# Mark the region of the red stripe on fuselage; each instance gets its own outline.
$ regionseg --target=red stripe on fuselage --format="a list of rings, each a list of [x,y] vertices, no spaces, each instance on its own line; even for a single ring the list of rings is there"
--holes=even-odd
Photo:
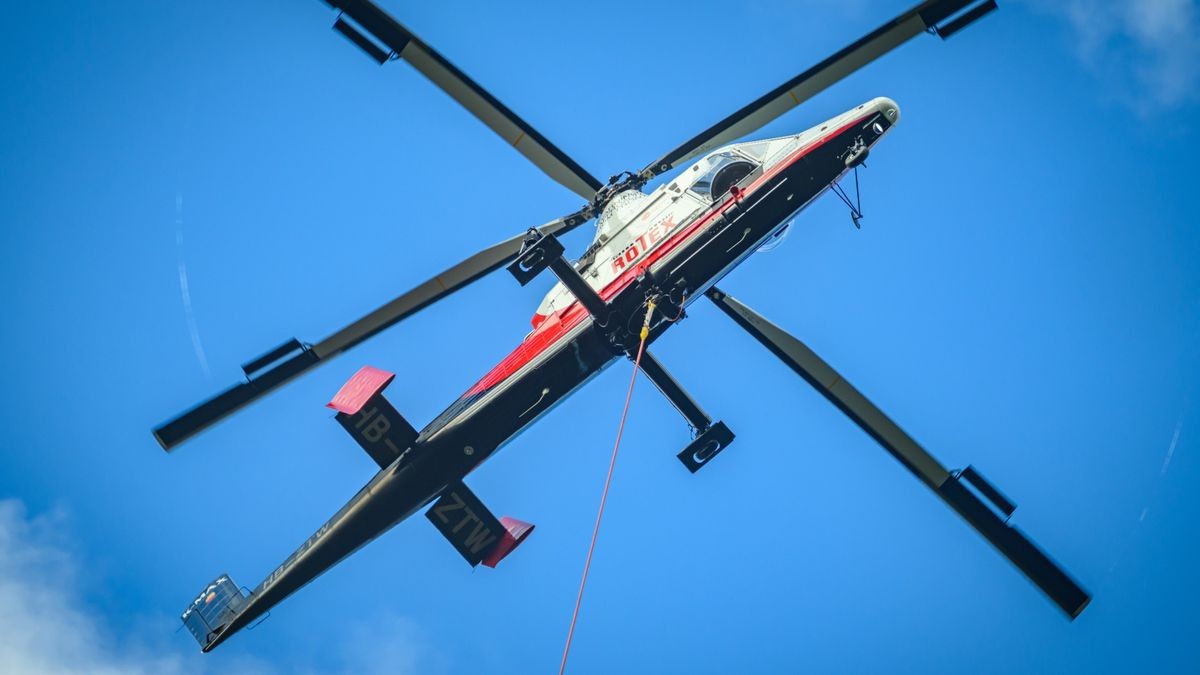
[[[747,199],[763,184],[810,152],[822,146],[830,140],[871,115],[869,114],[858,118],[798,149],[752,183],[737,198],[731,197],[720,206],[709,210],[706,214],[663,242],[644,259],[630,263],[629,268],[598,292],[601,297],[607,302],[635,281],[640,269],[652,265],[665,257],[702,229],[710,221],[726,210],[736,201]],[[588,317],[587,311],[576,300],[565,309],[550,315],[511,353],[466,392],[465,396],[477,395],[488,390],[502,382],[532,361],[541,353],[556,343]]]

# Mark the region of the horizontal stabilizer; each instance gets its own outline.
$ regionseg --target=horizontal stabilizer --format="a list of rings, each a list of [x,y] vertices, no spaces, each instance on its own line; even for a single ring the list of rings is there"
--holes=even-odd
[[[439,499],[425,515],[472,567],[482,563],[493,568],[519,545],[534,529],[533,525],[508,517],[499,521],[463,483],[457,482],[446,487]]]
[[[506,532],[483,560],[484,565],[491,568],[495,568],[497,564],[525,540],[532,532],[535,526],[504,515],[499,522],[504,526]]]
[[[233,582],[227,574],[222,574],[205,588],[184,611],[181,616],[182,621],[203,648],[207,647],[221,633],[222,629],[234,620],[246,605],[247,597]]]
[[[411,447],[418,435],[416,431],[395,409],[381,393],[396,376],[392,373],[365,365],[345,384],[326,406],[337,411],[336,419],[382,469],[389,467]]]

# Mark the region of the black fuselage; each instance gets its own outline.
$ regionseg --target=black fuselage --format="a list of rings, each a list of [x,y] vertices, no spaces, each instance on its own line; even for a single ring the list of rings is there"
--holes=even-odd
[[[247,607],[204,648],[210,650],[346,556],[433,501],[448,484],[457,482],[553,407],[609,365],[637,348],[636,337],[645,315],[647,298],[660,297],[659,311],[654,312],[648,342],[653,342],[676,322],[670,320],[788,224],[793,216],[848,172],[847,154],[855,147],[871,147],[892,125],[884,114],[869,110],[796,152],[794,157],[753,173],[676,233],[662,254],[649,259],[643,274],[612,286],[603,293],[614,318],[602,328],[579,307],[565,313],[557,334],[542,347],[530,351],[512,374],[484,388],[476,386],[423,429],[410,452],[382,471],[252,592]]]

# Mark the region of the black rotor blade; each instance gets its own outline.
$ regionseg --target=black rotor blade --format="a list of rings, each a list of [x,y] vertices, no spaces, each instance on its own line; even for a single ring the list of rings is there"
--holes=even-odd
[[[640,174],[647,179],[670,170],[697,156],[756,130],[912,38],[934,28],[937,23],[972,4],[978,0],[926,0],[819,63],[750,103],[648,165]]]
[[[335,28],[382,64],[391,56],[402,58],[454,99],[551,178],[586,200],[591,200],[602,184],[561,150],[474,81],[376,5],[368,0],[323,0],[328,4],[341,11],[382,45],[385,50],[372,43],[370,39],[340,19]]]
[[[491,272],[503,267],[517,257],[526,234],[521,234],[494,245],[466,259],[396,298],[310,347],[304,347],[295,340],[244,367],[249,380],[234,386],[154,429],[154,436],[165,450],[169,451],[197,433],[280,387],[299,375],[325,362],[433,303],[450,295]],[[590,216],[590,209],[586,208],[537,228],[544,233],[563,234],[586,222]],[[297,349],[301,350],[268,370],[262,369]]]
[[[1007,524],[1007,519],[1015,507],[974,470],[968,467],[958,474],[952,473],[802,342],[714,286],[707,296],[726,314],[831,402],[899,461],[991,543],[1034,583],[1073,620],[1090,603],[1090,596],[1063,570],[1018,529]],[[967,488],[964,482],[973,485],[984,498]]]

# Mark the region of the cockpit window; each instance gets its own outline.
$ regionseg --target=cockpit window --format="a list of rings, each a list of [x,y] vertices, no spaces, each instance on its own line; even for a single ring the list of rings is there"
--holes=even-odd
[[[755,142],[738,144],[737,148],[739,153],[745,156],[755,162],[761,164],[765,158],[767,150],[773,139]]]
[[[738,153],[731,151],[724,151],[710,155],[693,167],[691,172],[695,177],[689,188],[695,193],[709,199],[719,198],[729,191],[731,187],[754,170],[756,165]]]

